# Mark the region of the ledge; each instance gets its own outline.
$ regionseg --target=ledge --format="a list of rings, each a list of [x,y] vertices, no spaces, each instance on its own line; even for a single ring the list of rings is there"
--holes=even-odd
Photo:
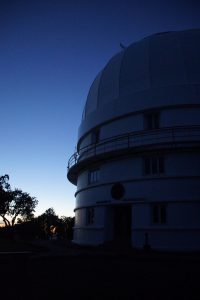
[[[123,135],[116,136],[106,139],[102,140],[97,144],[93,144],[83,148],[79,149],[79,152],[75,152],[70,158],[68,162],[68,170],[67,177],[72,183],[76,184],[78,174],[80,170],[88,166],[88,164],[98,162],[101,160],[105,160],[116,157],[125,155],[139,151],[146,150],[155,149],[176,148],[183,147],[183,143],[187,147],[196,147],[197,143],[198,143],[200,147],[200,126],[180,126],[176,127],[168,127],[152,130],[146,130],[135,132],[128,133]]]

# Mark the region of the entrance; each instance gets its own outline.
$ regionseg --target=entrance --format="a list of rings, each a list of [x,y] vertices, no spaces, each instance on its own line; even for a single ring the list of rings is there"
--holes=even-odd
[[[114,207],[114,241],[124,244],[126,244],[130,245],[131,239],[131,219],[132,215],[131,210],[131,205],[126,205],[120,206],[121,205]]]

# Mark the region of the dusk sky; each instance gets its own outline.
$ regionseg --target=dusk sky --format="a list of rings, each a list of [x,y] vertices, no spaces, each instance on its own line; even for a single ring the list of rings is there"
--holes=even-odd
[[[12,188],[19,188],[37,198],[39,202],[36,212],[36,216],[42,213],[47,209],[53,207],[58,215],[72,216],[75,205],[74,193],[76,189],[66,178],[68,160],[74,151],[77,138],[77,131],[80,124],[82,112],[89,88],[96,75],[113,55],[120,51],[120,43],[126,46],[156,32],[200,28],[200,6],[199,1],[170,1],[155,1],[131,0],[116,1],[66,0],[0,0],[0,99],[1,107],[0,111],[1,133],[0,162],[0,175],[9,174]]]

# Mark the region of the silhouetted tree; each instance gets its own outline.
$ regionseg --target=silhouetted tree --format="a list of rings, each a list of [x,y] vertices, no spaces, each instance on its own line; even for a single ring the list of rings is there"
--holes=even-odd
[[[46,238],[47,238],[51,237],[52,233],[51,226],[55,226],[58,225],[59,221],[59,219],[55,212],[53,208],[50,208],[46,210],[42,215],[38,216],[38,221],[40,224],[41,229],[43,232]]]
[[[69,217],[63,216],[60,218],[56,214],[53,208],[49,208],[41,215],[37,217],[37,221],[40,225],[41,231],[39,235],[40,237],[44,236],[42,237],[48,238],[55,237],[58,239],[72,239],[73,233],[74,219],[73,217]]]
[[[75,218],[74,217],[70,217],[62,216],[61,217],[60,221],[64,228],[65,234],[67,239],[71,240],[73,236],[73,230]]]
[[[26,193],[19,189],[15,189],[14,191],[11,190],[10,185],[8,182],[9,178],[8,174],[0,177],[0,215],[2,218],[5,225],[6,226],[14,226],[18,217],[22,221],[28,221],[32,219],[34,215],[35,208],[38,203],[37,199],[35,197],[31,197],[28,193]]]
[[[30,221],[34,216],[33,212],[35,211],[35,208],[38,203],[37,199],[35,197],[31,197],[28,193],[22,192],[23,191],[19,189],[15,189],[12,193],[12,200],[10,201],[9,214],[12,219],[11,224],[14,225],[17,217],[22,217],[20,218],[24,221]]]
[[[9,222],[7,222],[6,214],[9,209],[9,204],[11,200],[11,193],[10,184],[8,183],[9,177],[7,174],[5,175],[0,177],[0,215],[2,218],[6,227],[7,226],[9,225]]]

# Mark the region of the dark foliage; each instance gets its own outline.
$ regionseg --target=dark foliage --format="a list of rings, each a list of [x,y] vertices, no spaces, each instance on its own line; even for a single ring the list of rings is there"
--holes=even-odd
[[[36,238],[43,239],[66,239],[71,240],[73,234],[74,218],[62,216],[61,219],[57,216],[53,208],[47,209],[44,213],[39,216],[35,218],[33,213],[38,202],[36,198],[32,197],[28,194],[19,189],[11,190],[9,182],[9,175],[5,175],[0,177],[0,216],[4,223],[5,227],[0,228],[0,237],[6,238],[19,239],[26,239],[31,240]]]
[[[38,203],[37,199],[35,197],[31,197],[28,193],[26,193],[19,189],[11,190],[10,184],[8,183],[9,179],[9,175],[5,175],[0,177],[0,218],[1,216],[6,227],[9,226],[14,226],[18,218],[20,222],[28,221],[32,219],[34,215],[33,213]]]

